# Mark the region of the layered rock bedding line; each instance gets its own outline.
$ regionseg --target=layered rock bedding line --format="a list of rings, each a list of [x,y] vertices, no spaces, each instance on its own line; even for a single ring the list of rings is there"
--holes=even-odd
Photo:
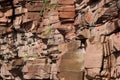
[[[119,35],[120,28],[119,21],[119,9],[120,11],[119,5],[120,0],[82,0],[84,1],[77,0],[76,5],[76,10],[77,16],[75,19],[75,24],[79,29],[77,30],[77,34],[79,38],[84,39],[82,38],[86,39],[86,41],[87,47],[86,45],[85,61],[84,65],[85,71],[85,75],[88,80],[91,79],[91,80],[95,79],[106,80],[115,80],[119,79],[120,75],[119,74],[119,68],[120,70],[118,63],[119,55],[119,51],[118,46],[120,46],[119,41],[119,37],[117,37]],[[116,36],[116,38],[114,37],[113,36],[113,35]]]
[[[120,0],[0,0],[0,80],[28,80],[32,79],[43,80],[101,80],[119,80],[120,78],[120,20]]]

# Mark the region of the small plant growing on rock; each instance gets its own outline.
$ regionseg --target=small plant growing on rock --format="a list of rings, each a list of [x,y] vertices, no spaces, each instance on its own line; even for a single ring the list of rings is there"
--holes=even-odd
[[[47,4],[51,2],[51,0],[44,0],[43,3],[43,4],[42,8],[40,12],[40,16],[43,16],[43,11],[44,13],[47,8]]]

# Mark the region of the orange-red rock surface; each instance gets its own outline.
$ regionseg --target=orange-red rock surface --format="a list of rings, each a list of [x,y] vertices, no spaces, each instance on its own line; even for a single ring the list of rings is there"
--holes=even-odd
[[[92,79],[99,80],[119,80],[120,76],[120,14],[120,0],[0,0],[0,80],[14,80],[35,79],[42,80],[46,79],[51,80],[84,80],[94,80]]]

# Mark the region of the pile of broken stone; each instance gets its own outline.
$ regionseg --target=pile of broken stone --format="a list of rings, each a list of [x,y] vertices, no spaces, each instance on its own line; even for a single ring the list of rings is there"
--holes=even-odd
[[[1,67],[0,73],[1,79],[11,79],[15,80],[34,79],[51,79],[55,80],[64,79],[65,75],[61,77],[57,74],[60,72],[64,72],[67,70],[60,70],[64,67],[74,65],[75,62],[83,66],[80,70],[78,67],[74,70],[79,72],[84,71],[85,75],[87,79],[97,79],[97,78],[102,80],[111,78],[115,79],[120,77],[120,46],[119,42],[120,38],[120,32],[119,34],[120,24],[119,16],[120,6],[120,0],[51,0],[47,5],[47,10],[42,11],[44,16],[40,16],[40,11],[42,10],[43,4],[45,0],[9,0],[11,1],[5,0],[0,0],[0,55],[1,59],[0,60]],[[64,63],[64,58],[62,58],[65,54],[70,55],[66,53],[69,53],[73,55],[80,54],[79,56],[82,56],[80,61],[76,61],[73,63],[68,63],[68,65],[62,65],[62,60]],[[67,59],[71,62],[73,60]],[[75,52],[78,51],[78,53]]]

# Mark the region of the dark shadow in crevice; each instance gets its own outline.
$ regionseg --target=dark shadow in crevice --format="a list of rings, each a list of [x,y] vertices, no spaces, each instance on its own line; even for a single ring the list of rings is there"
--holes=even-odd
[[[90,0],[88,3],[88,5],[96,4],[97,3],[101,1],[102,0]]]
[[[102,0],[90,0],[87,4],[91,6],[89,7],[95,7],[97,4],[98,3]]]
[[[14,5],[13,0],[8,0],[10,1],[11,9],[12,7],[12,12],[11,23],[13,23],[15,19],[15,9]]]

